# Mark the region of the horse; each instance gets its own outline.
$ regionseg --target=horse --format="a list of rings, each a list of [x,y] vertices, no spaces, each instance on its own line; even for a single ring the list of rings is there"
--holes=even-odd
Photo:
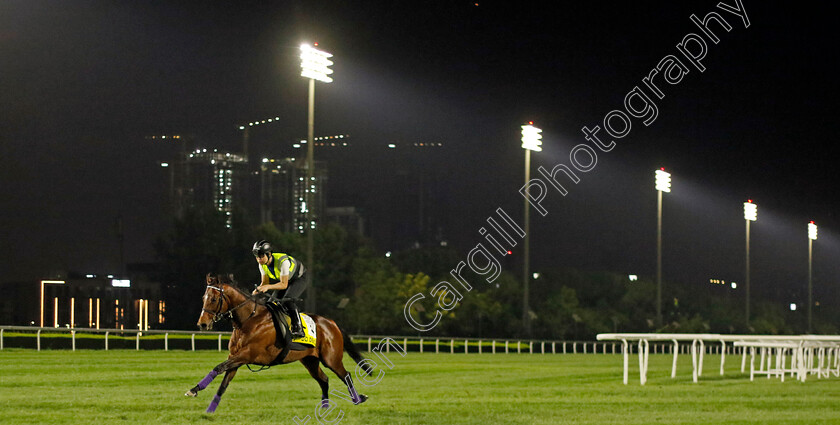
[[[206,287],[203,297],[203,307],[197,323],[200,330],[211,330],[215,322],[225,319],[232,321],[233,330],[229,343],[229,355],[227,360],[214,367],[209,374],[184,395],[194,397],[205,388],[220,374],[224,372],[224,377],[206,413],[214,413],[222,396],[241,365],[269,366],[300,361],[318,383],[322,391],[321,406],[329,408],[328,394],[329,390],[328,378],[319,365],[325,365],[346,384],[353,404],[360,404],[367,400],[367,396],[356,392],[350,376],[342,362],[345,351],[363,369],[365,374],[370,374],[372,370],[349,337],[332,319],[308,313],[316,325],[316,343],[314,347],[303,350],[285,350],[285,337],[278,338],[271,316],[264,300],[247,293],[236,286],[232,275],[215,275],[207,274]],[[288,352],[284,358],[279,358],[283,351]]]

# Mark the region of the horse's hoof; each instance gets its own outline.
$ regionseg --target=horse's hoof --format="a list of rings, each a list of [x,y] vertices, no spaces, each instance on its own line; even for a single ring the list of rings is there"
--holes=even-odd
[[[357,405],[365,402],[368,398],[369,397],[363,394],[359,394],[358,397],[358,402],[354,403]]]
[[[192,391],[194,390],[190,390],[183,395],[190,397],[195,397],[197,396],[197,392]]]

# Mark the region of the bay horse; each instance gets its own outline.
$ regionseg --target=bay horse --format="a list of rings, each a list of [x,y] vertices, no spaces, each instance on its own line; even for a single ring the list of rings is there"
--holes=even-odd
[[[233,330],[229,343],[229,355],[227,360],[214,367],[212,371],[184,395],[194,397],[209,385],[218,374],[225,374],[216,394],[206,412],[213,413],[217,408],[222,396],[239,368],[247,364],[269,366],[300,361],[319,384],[322,391],[322,406],[328,409],[328,378],[319,365],[324,365],[336,374],[347,386],[353,403],[359,404],[367,400],[367,396],[356,392],[350,376],[342,362],[345,351],[369,375],[373,370],[366,362],[347,334],[342,331],[334,321],[318,315],[308,314],[316,324],[316,346],[303,350],[283,350],[286,338],[278,338],[271,316],[264,300],[249,294],[237,287],[232,275],[209,275],[205,277],[207,285],[204,293],[202,311],[197,324],[201,330],[211,330],[214,323],[227,318],[232,322]],[[287,351],[285,358],[278,358],[283,351]]]

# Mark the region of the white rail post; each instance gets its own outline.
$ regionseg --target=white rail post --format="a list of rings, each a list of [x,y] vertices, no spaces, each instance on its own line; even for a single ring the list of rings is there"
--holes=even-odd
[[[191,350],[194,351],[195,351],[195,333],[191,334]]]
[[[107,330],[105,333],[105,350],[108,351],[109,347],[108,343],[109,341],[108,336],[109,338],[109,333]]]
[[[551,345],[552,349],[552,354],[556,354],[555,345],[555,341],[552,341]]]
[[[71,337],[72,351],[74,351],[76,350],[76,346],[75,335],[76,331],[75,330],[71,330]]]
[[[408,352],[407,342],[407,338],[404,338],[403,345],[404,352]]]
[[[465,354],[468,354],[468,341],[469,340],[465,339]]]
[[[169,332],[165,333],[165,351],[168,351],[169,346],[168,345],[168,333]]]
[[[623,373],[623,382],[626,386],[628,383],[629,358],[628,349],[628,343],[626,339],[622,339],[622,344],[623,364],[624,368]],[[565,348],[565,342],[564,345]]]
[[[491,344],[492,355],[493,354],[497,353],[496,352],[495,345],[495,340],[493,340]]]
[[[420,338],[419,343],[419,352],[422,353],[423,353],[423,338]]]
[[[673,354],[672,371],[671,378],[675,378],[676,376],[677,364],[677,359],[679,351],[679,344],[677,340],[676,339],[672,339],[673,343],[674,343]]]
[[[508,350],[509,344],[508,346],[508,342],[506,339],[505,344],[505,354],[508,354],[509,350],[508,352],[509,348]]]
[[[698,349],[697,344],[698,346],[698,342],[695,338],[692,343],[691,347],[692,363],[692,367],[693,369],[692,374],[693,382],[698,383],[698,352],[697,354]]]
[[[435,343],[435,353],[438,354],[439,352],[439,338],[436,338]]]
[[[0,350],[3,350],[3,334],[4,330],[2,329],[0,329]]]
[[[478,342],[478,353],[481,354],[482,354],[482,340],[479,339]]]
[[[517,341],[517,354],[521,354],[521,341]]]
[[[640,380],[640,384],[644,386],[646,376],[645,372],[644,355],[644,350],[643,346],[645,341],[646,340],[640,339],[638,344],[639,348],[638,354],[639,358]]]
[[[141,332],[137,332],[136,335],[136,350],[139,351],[140,347],[140,338]]]
[[[40,351],[41,349],[41,342],[40,337],[41,333],[41,329],[40,328],[37,332],[36,338],[37,342],[37,351]]]
[[[747,347],[743,347],[742,345],[741,350],[742,356],[741,369],[741,373],[743,373],[745,372],[745,368],[747,352]]]
[[[450,353],[453,354],[454,354],[454,339],[451,339],[450,344]]]
[[[724,369],[726,350],[726,345],[725,341],[721,340],[720,354],[721,354],[720,375],[723,376],[724,374]]]
[[[545,354],[545,342],[543,342],[545,341],[541,342],[541,354]]]

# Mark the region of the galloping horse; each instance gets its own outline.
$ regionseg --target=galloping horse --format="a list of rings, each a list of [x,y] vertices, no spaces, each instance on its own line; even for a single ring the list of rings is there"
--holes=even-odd
[[[344,351],[369,374],[371,369],[347,335],[330,319],[310,314],[316,325],[316,345],[309,349],[287,351],[285,358],[278,358],[283,350],[286,338],[278,338],[270,313],[263,300],[254,297],[236,286],[232,275],[222,275],[212,276],[208,274],[206,278],[207,285],[203,298],[203,308],[197,324],[201,330],[211,330],[214,322],[224,319],[230,319],[234,328],[230,339],[228,359],[214,367],[212,371],[185,395],[195,397],[199,391],[205,389],[218,374],[225,373],[223,380],[206,412],[211,413],[215,411],[222,396],[240,366],[248,364],[267,366],[290,363],[300,361],[322,388],[322,405],[328,407],[328,378],[320,367],[321,363],[331,370],[347,385],[352,400],[356,405],[364,402],[368,396],[356,393],[352,380],[342,362]],[[279,340],[280,347],[274,344]]]

